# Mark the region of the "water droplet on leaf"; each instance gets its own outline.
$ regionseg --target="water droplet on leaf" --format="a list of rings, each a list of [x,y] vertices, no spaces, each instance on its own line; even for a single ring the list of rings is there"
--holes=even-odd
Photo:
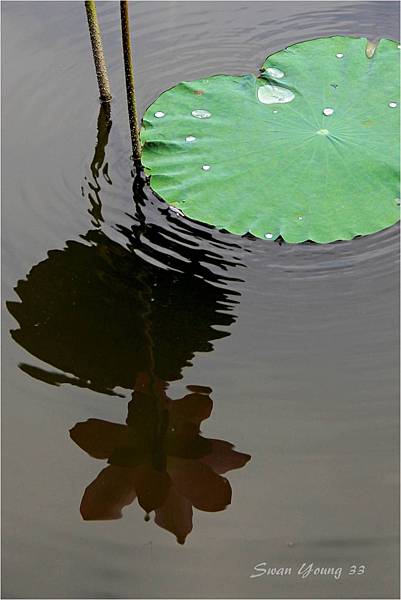
[[[321,135],[325,135],[325,136],[329,135],[329,130],[325,129],[321,129],[317,131],[317,134]]]
[[[271,239],[273,238],[273,234],[271,233],[267,233],[263,236],[267,239]]]
[[[198,109],[191,112],[192,116],[198,118],[202,119],[211,117],[211,113],[209,111],[201,109]]]
[[[210,165],[203,165],[202,168],[202,170],[207,171],[208,171],[212,168],[211,167]]]
[[[272,85],[265,85],[258,88],[258,100],[263,104],[286,103],[291,102],[295,98],[295,94],[290,90],[286,88]]]
[[[280,69],[272,67],[270,67],[266,69],[266,73],[272,77],[278,79],[280,79],[284,77],[284,71],[283,73]]]
[[[326,116],[331,116],[334,112],[334,110],[335,109],[327,107],[329,108],[324,108],[323,110],[323,114]]]
[[[344,54],[342,53],[337,53],[336,56],[337,58],[341,58],[340,59],[344,57]]]
[[[392,108],[396,108],[397,106],[397,102],[392,102],[394,101],[390,102],[389,102],[388,106]]]
[[[186,142],[194,142],[196,139],[196,137],[194,136],[188,136],[185,138]]]
[[[181,210],[173,206],[169,206],[170,210],[176,214],[180,215],[181,216],[185,215],[184,214]]]
[[[165,116],[165,113],[161,111],[157,111],[154,116],[157,118],[161,118]]]
[[[371,59],[374,55],[377,47],[377,42],[368,41],[365,49],[365,53],[367,57],[367,58]]]

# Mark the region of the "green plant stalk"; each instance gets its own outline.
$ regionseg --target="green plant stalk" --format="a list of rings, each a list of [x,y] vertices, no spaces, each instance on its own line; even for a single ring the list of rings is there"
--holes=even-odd
[[[127,98],[128,110],[131,138],[133,157],[134,161],[138,163],[141,159],[141,144],[139,136],[138,120],[137,115],[135,89],[134,74],[131,45],[128,6],[127,0],[121,0],[120,2],[122,41],[124,61]]]
[[[108,102],[112,99],[108,75],[107,68],[105,61],[102,41],[100,29],[97,17],[96,4],[94,0],[86,0],[85,4],[93,55],[101,102]]]

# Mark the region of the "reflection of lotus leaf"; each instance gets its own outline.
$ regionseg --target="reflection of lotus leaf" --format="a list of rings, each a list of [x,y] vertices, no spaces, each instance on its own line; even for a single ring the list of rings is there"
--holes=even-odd
[[[142,375],[137,378],[133,400],[130,404],[126,425],[93,419],[75,425],[70,433],[72,438],[82,449],[95,458],[106,459],[110,463],[86,489],[81,504],[81,514],[85,520],[107,520],[121,518],[123,507],[132,503],[136,497],[146,512],[155,511],[155,523],[175,534],[179,543],[184,543],[186,536],[192,529],[192,507],[211,512],[223,510],[231,501],[231,485],[221,474],[245,465],[251,456],[233,450],[232,444],[221,440],[203,438],[200,434],[200,423],[211,415],[212,402],[209,396],[210,389],[198,386],[188,386],[191,392],[181,399],[171,400],[166,396],[163,383]]]
[[[8,309],[19,323],[19,328],[12,332],[13,338],[31,354],[78,379],[62,376],[25,365],[23,369],[31,375],[52,384],[68,382],[109,394],[117,385],[131,390],[137,372],[149,369],[153,360],[155,372],[165,380],[179,379],[181,369],[189,363],[195,351],[210,351],[213,347],[210,341],[229,335],[223,328],[233,322],[234,316],[229,314],[238,293],[222,287],[218,277],[212,285],[204,275],[196,277],[191,272],[200,258],[195,249],[187,249],[189,272],[163,270],[145,261],[137,255],[109,239],[101,231],[91,231],[85,237],[85,243],[68,241],[65,250],[51,250],[47,259],[32,268],[26,281],[20,281],[15,289],[22,302],[7,302]],[[217,253],[210,258],[223,264],[223,260]]]
[[[296,243],[308,240],[324,243],[372,233],[393,225],[400,218],[397,200],[399,193],[399,50],[395,41],[382,39],[373,53],[366,39],[336,36],[298,43],[267,58],[260,77],[219,75],[200,80],[182,83],[163,93],[148,109],[143,120],[143,163],[151,177],[151,186],[160,196],[192,218],[241,235],[249,232],[260,238],[275,239],[280,236],[288,242]],[[155,117],[156,112],[164,113],[162,118]]]

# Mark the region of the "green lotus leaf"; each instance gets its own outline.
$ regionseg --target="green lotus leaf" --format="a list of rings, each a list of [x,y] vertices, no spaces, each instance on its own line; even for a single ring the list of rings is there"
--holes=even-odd
[[[250,233],[257,237],[274,240],[280,236],[287,242],[298,243],[308,240],[325,243],[373,233],[393,225],[399,218],[399,49],[397,42],[382,38],[374,51],[366,38],[335,36],[298,43],[272,55],[265,61],[259,77],[250,74],[241,76],[219,75],[182,83],[162,93],[145,113],[142,126],[143,161],[152,188],[159,196],[191,218],[240,235]]]

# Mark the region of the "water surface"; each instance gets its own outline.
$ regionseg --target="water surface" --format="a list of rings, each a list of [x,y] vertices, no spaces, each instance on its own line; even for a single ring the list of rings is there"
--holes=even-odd
[[[189,221],[173,213],[150,192],[143,179],[132,179],[119,28],[119,8],[117,2],[97,3],[114,97],[110,123],[100,110],[82,2],[3,2],[3,438],[3,596],[13,598],[139,598],[143,597],[386,598],[398,597],[398,369],[398,227],[346,243],[295,246],[238,238]],[[300,40],[334,34],[398,38],[399,7],[397,2],[317,2],[135,2],[131,6],[135,43],[135,63],[140,115],[161,91],[183,80],[214,74],[256,72],[268,54]],[[230,485],[230,499],[220,479],[207,484],[190,532],[184,509],[170,527],[179,537],[145,517],[136,500],[123,509],[123,519],[84,521],[79,507],[84,491],[107,465],[110,447],[97,459],[82,449],[99,442],[92,429],[76,424],[95,419],[129,426],[152,434],[160,461],[166,457],[165,428],[174,405],[168,400],[194,395],[204,441],[182,417],[182,432],[192,432],[182,447],[169,437],[168,453],[179,452],[182,460],[210,463],[211,448]],[[298,578],[295,572],[303,562],[344,569],[340,579],[329,576]],[[293,568],[292,576],[250,578],[255,564]],[[132,449],[112,455],[118,472],[137,457]],[[351,565],[365,565],[364,575],[347,575]],[[146,377],[150,372],[156,378],[150,394]],[[151,442],[138,434],[146,449]]]

